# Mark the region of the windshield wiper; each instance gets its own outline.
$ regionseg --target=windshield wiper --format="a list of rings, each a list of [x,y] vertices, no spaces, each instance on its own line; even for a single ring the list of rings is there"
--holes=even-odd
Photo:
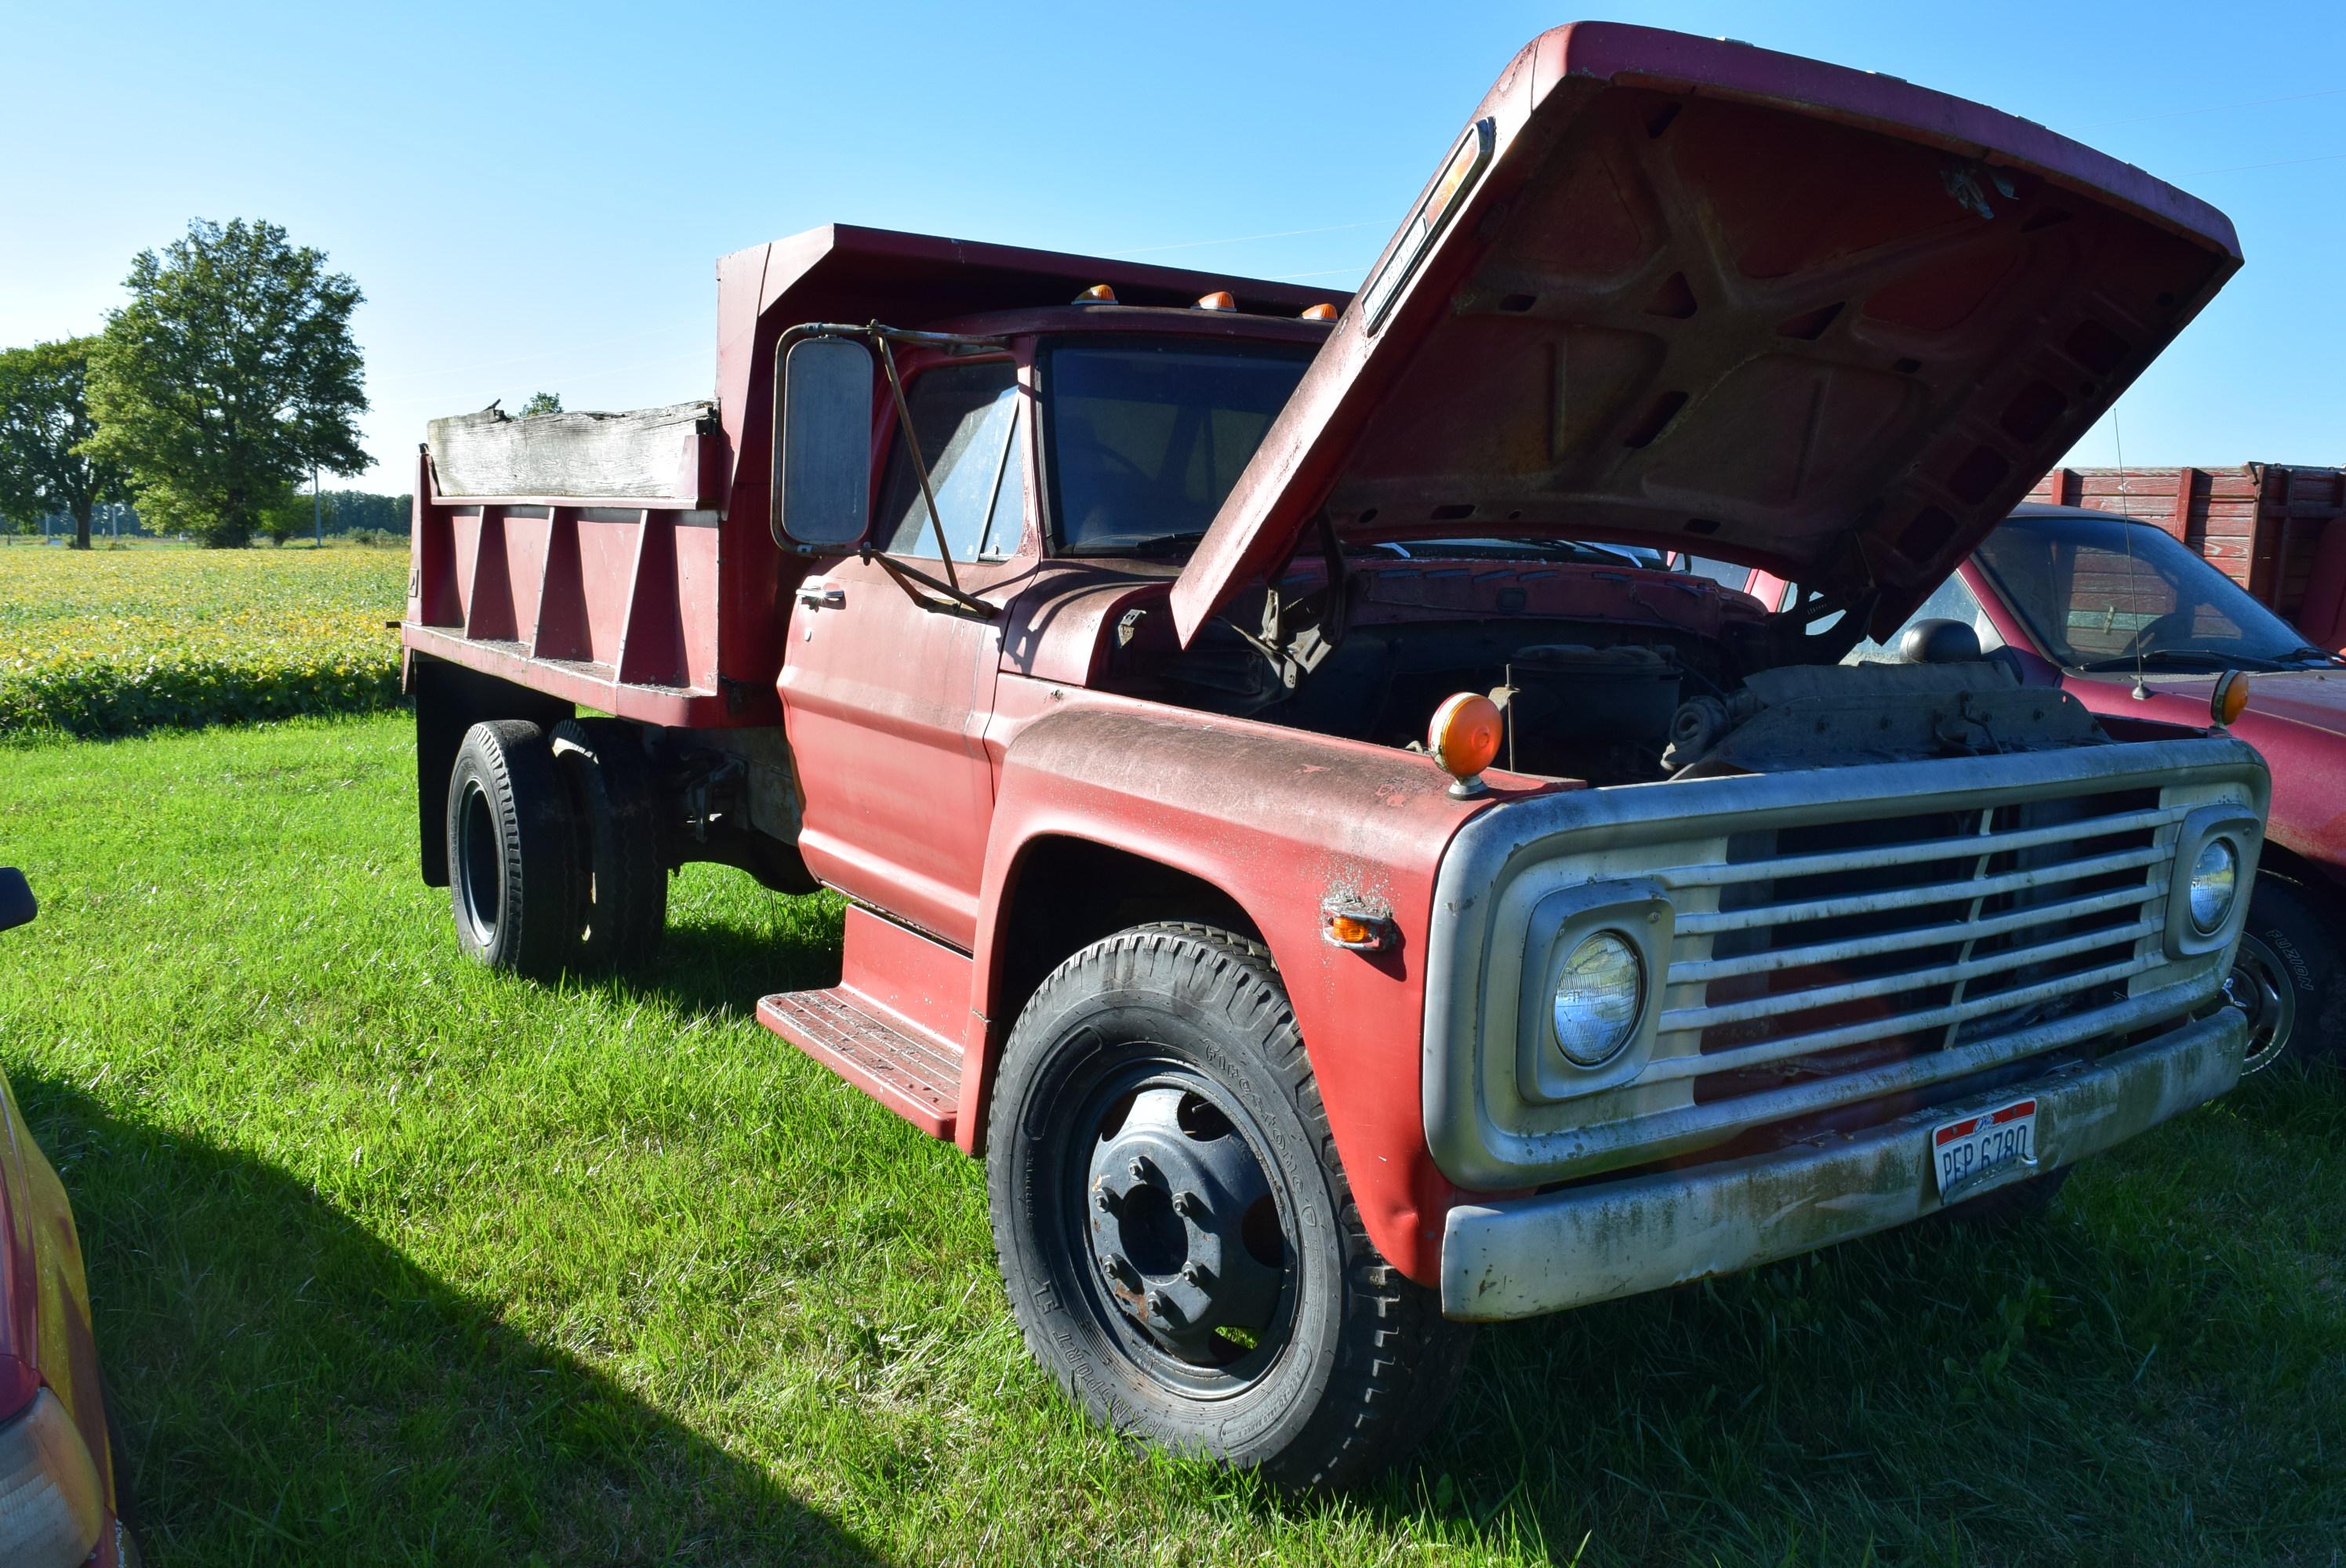
[[[2135,668],[2138,664],[2144,667],[2178,667],[2198,669],[2239,668],[2260,671],[2280,670],[2287,667],[2282,662],[2264,657],[2200,649],[2160,649],[2146,651],[2139,656],[2127,656],[2096,660],[2077,667],[2084,672],[2124,671]]]
[[[2302,645],[2280,657],[2284,661],[2318,661],[2324,664],[2337,664],[2342,662],[2337,653],[2306,645]]]
[[[1191,530],[1155,535],[1129,541],[1117,541],[1105,554],[1151,554],[1192,546],[1205,537],[1205,530]]]

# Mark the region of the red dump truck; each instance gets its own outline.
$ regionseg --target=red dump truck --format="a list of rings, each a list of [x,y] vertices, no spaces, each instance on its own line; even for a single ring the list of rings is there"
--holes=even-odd
[[[1389,1460],[1427,1429],[1460,1370],[1469,1326],[1617,1298],[1806,1251],[1949,1209],[1984,1215],[2040,1205],[2074,1162],[2223,1092],[2239,1072],[2243,1020],[2220,993],[2260,846],[2266,772],[2235,738],[2092,713],[1983,663],[1841,668],[1852,638],[1895,628],[2212,296],[2240,260],[2229,223],[2198,200],[2030,123],[1882,76],[1637,27],[1578,24],[1529,44],[1474,109],[1357,295],[839,226],[721,260],[717,399],[660,411],[437,423],[419,471],[405,646],[415,708],[423,873],[448,885],[462,945],[527,974],[646,958],[659,934],[668,871],[698,860],[849,900],[840,983],[761,1001],[760,1021],[921,1128],[984,1157],[1004,1284],[1034,1354],[1102,1420],[1293,1481],[1340,1481]],[[1655,565],[1683,548],[1818,585],[1794,614]]]

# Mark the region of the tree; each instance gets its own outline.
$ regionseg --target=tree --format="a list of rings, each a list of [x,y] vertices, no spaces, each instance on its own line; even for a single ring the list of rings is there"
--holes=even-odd
[[[310,529],[312,516],[311,498],[286,486],[265,500],[258,508],[254,531],[281,548],[293,535]]]
[[[95,338],[82,337],[0,351],[0,514],[19,526],[37,526],[39,517],[63,512],[75,521],[74,548],[90,548],[93,511],[98,504],[126,497],[121,470],[113,463],[84,450],[94,433],[86,388]]]
[[[128,470],[142,510],[159,524],[188,530],[210,545],[247,545],[266,507],[313,468],[352,476],[370,466],[353,422],[369,405],[362,389],[362,360],[348,323],[363,295],[348,275],[327,272],[322,251],[290,245],[282,227],[237,219],[224,226],[199,219],[162,254],[140,252],[127,280],[131,302],[112,314],[90,361],[90,402],[98,425],[88,447]]]
[[[542,392],[535,392],[525,403],[517,417],[525,418],[564,412],[559,394]]]

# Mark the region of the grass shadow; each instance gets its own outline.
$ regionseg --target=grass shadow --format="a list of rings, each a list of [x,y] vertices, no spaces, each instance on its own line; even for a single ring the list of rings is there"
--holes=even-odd
[[[2346,1504],[2346,1329],[2341,1329],[2340,1246],[2304,1238],[2307,1211],[2346,1211],[2334,1183],[2306,1188],[2309,1162],[2346,1130],[2346,1100],[2334,1072],[2259,1083],[2082,1168],[2051,1215],[2001,1228],[1927,1222],[1741,1275],[1483,1331],[1457,1400],[1413,1461],[1357,1498],[1383,1530],[1560,1563],[2331,1561]],[[1320,1505],[1267,1501],[1280,1514]]]
[[[499,1322],[498,1310],[441,1282],[271,1165],[122,1118],[69,1084],[20,1071],[13,1083],[28,1121],[73,1195],[115,1415],[154,1559],[164,1563],[881,1563],[884,1559],[832,1520],[790,1496],[755,1464],[669,1418],[573,1357]]]
[[[688,1018],[747,1018],[761,997],[774,993],[836,985],[842,972],[844,901],[833,894],[785,895],[759,888],[745,874],[719,867],[692,867],[686,872],[709,880],[693,885],[681,875],[674,880],[669,923],[656,952],[590,983],[613,984],[633,996],[665,1002]]]

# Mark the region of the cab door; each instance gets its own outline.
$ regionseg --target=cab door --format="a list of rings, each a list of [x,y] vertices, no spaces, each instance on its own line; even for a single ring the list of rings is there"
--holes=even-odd
[[[779,684],[802,797],[801,850],[813,874],[850,895],[966,950],[974,941],[980,881],[993,804],[992,770],[981,738],[993,707],[1004,609],[1033,572],[1037,546],[1025,529],[1026,396],[1010,358],[906,363],[906,400],[934,494],[937,516],[932,519],[903,433],[892,430],[870,540],[876,548],[931,578],[945,579],[945,560],[963,590],[996,607],[994,619],[939,608],[934,595],[917,598],[876,559],[846,558],[821,564],[798,589]]]

